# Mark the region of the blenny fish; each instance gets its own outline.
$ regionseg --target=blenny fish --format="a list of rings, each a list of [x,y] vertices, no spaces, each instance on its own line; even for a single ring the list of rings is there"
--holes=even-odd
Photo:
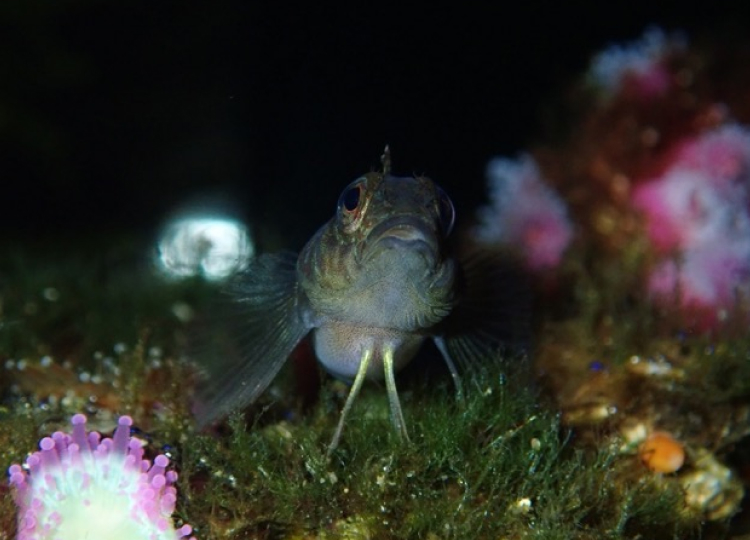
[[[348,412],[366,378],[385,380],[393,427],[403,439],[409,440],[395,381],[395,373],[410,362],[425,340],[432,339],[446,363],[460,396],[462,391],[457,363],[464,370],[496,353],[505,344],[526,334],[525,318],[518,308],[518,291],[507,278],[509,266],[492,250],[471,249],[466,257],[454,256],[447,240],[455,224],[454,206],[447,193],[426,176],[398,177],[390,175],[390,155],[387,147],[380,172],[368,173],[349,184],[340,195],[334,217],[317,231],[300,253],[260,254],[227,285],[227,292],[240,309],[244,329],[236,353],[207,366],[210,378],[199,389],[199,406],[196,411],[199,426],[209,425],[235,409],[251,404],[268,387],[298,343],[311,333],[315,356],[329,373],[352,384],[328,452],[338,445]]]

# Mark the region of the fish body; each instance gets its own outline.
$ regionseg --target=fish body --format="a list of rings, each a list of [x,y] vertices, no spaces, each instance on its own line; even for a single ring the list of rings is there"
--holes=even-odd
[[[458,270],[454,259],[446,255],[445,238],[452,226],[454,213],[451,201],[443,191],[427,178],[400,178],[371,172],[353,183],[342,192],[335,217],[318,231],[301,252],[297,265],[299,290],[306,300],[313,333],[313,343],[317,358],[328,371],[337,377],[353,379],[357,373],[364,348],[382,350],[386,344],[395,351],[394,366],[397,370],[409,362],[433,327],[449,314],[455,301],[454,288]],[[383,378],[382,355],[375,354],[367,375]]]
[[[425,340],[434,339],[460,391],[460,380],[455,362],[468,366],[497,349],[509,335],[519,335],[518,329],[508,332],[506,315],[514,309],[516,302],[507,303],[508,292],[496,293],[508,284],[502,279],[503,265],[496,265],[497,257],[473,254],[464,265],[452,254],[447,241],[455,220],[454,206],[447,194],[428,177],[392,177],[387,151],[382,172],[370,172],[347,186],[339,197],[335,215],[315,233],[298,256],[287,254],[261,255],[229,283],[229,293],[240,309],[245,329],[238,337],[240,354],[210,369],[213,373],[201,390],[202,404],[198,413],[199,425],[209,424],[233,409],[254,401],[270,383],[298,342],[311,333],[316,357],[330,374],[353,383],[330,449],[337,446],[347,414],[365,378],[385,379],[393,424],[403,438],[408,438],[393,375],[413,358]]]

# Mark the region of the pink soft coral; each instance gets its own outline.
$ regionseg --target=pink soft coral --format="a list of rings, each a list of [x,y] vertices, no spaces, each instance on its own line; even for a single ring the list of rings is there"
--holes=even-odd
[[[750,131],[737,125],[727,125],[681,143],[673,153],[672,163],[661,176],[641,182],[633,192],[633,204],[647,216],[647,235],[662,258],[653,270],[648,283],[650,292],[665,304],[678,293],[682,307],[707,312],[714,313],[713,322],[734,305],[740,291],[747,292],[750,276]]]
[[[649,289],[654,295],[668,299],[679,293],[683,305],[698,308],[714,306],[720,309],[730,308],[736,300],[737,293],[747,288],[750,266],[747,261],[750,256],[750,239],[731,242],[727,245],[717,244],[704,246],[687,251],[680,260],[667,259],[658,264],[651,274],[649,280]]]
[[[651,28],[645,32],[641,39],[625,45],[612,45],[592,59],[589,75],[595,85],[612,95],[624,93],[647,99],[663,95],[670,87],[672,79],[667,63],[671,53],[684,49],[686,40],[678,35],[667,37],[659,28]]]
[[[647,229],[648,235],[656,249],[660,252],[688,249],[719,238],[726,231],[731,220],[738,210],[726,191],[735,191],[717,189],[709,175],[702,171],[696,171],[677,167],[666,172],[662,177],[643,183],[634,190],[633,201],[635,206],[646,214],[648,218]]]
[[[501,159],[492,160],[487,168],[490,188],[491,206],[482,209],[479,216],[481,223],[477,233],[479,240],[508,245],[521,251],[529,268],[536,270],[555,267],[560,263],[562,256],[572,237],[572,229],[564,203],[545,182],[535,161],[531,156],[525,155],[517,160]]]
[[[685,141],[679,145],[674,159],[675,167],[686,171],[693,171],[705,175],[707,180],[718,190],[730,189],[737,183],[746,183],[750,176],[750,131],[737,124],[726,124],[702,135]]]

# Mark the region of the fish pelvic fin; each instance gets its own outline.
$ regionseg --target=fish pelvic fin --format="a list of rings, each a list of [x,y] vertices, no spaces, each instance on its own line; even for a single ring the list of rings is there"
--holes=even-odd
[[[194,408],[199,428],[212,424],[233,410],[245,407],[255,401],[273,380],[295,347],[312,328],[304,316],[307,308],[304,298],[297,290],[296,265],[297,256],[293,253],[286,252],[279,254],[264,254],[250,261],[247,268],[230,278],[224,290],[225,301],[223,313],[214,314],[222,320],[212,321],[213,326],[221,326],[217,335],[212,338],[214,343],[208,347],[210,354],[204,352],[196,359],[207,375],[207,379],[199,386],[196,404]]]
[[[360,362],[359,368],[348,395],[344,406],[341,412],[337,427],[327,452],[327,457],[330,458],[334,450],[338,447],[345,424],[347,416],[352,407],[354,402],[360,391],[365,378],[369,364],[373,354],[373,350],[368,348],[364,350]]]

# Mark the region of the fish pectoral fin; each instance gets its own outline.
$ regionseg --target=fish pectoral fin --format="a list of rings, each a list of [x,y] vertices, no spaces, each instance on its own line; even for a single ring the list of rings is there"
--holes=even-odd
[[[218,327],[218,335],[209,336],[212,340],[196,359],[208,375],[207,380],[199,387],[195,411],[199,428],[209,425],[235,409],[241,408],[253,402],[266,389],[296,346],[312,328],[303,317],[307,308],[303,297],[297,292],[296,257],[293,253],[272,254],[265,254],[251,260],[247,268],[231,278],[224,290],[226,300],[210,322],[212,327]]]
[[[354,380],[341,413],[337,427],[328,449],[328,457],[337,448],[342,434],[346,418],[356,398],[359,393],[365,378],[370,361],[373,353],[373,349],[365,349],[362,355],[357,373]]]
[[[489,358],[496,358],[505,354],[523,353],[529,347],[530,335],[531,292],[521,268],[506,252],[474,247],[461,260],[463,282],[457,304],[442,324],[440,336],[435,342],[449,366],[455,382],[455,361],[463,371],[480,367]]]

